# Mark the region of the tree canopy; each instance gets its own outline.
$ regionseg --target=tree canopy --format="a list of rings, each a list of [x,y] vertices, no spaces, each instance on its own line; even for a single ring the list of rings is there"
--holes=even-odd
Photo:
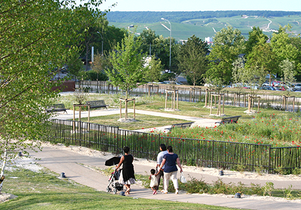
[[[208,45],[199,38],[197,38],[194,34],[193,36],[189,38],[187,42],[186,42],[180,47],[178,55],[179,66],[181,71],[182,72],[186,75],[194,86],[199,85],[203,83],[203,77],[206,72],[208,64],[206,56],[208,52]]]
[[[0,13],[0,94],[0,153],[2,158],[7,159],[10,151],[10,153],[22,150],[34,146],[33,141],[39,139],[46,137],[49,115],[44,110],[51,102],[56,95],[50,88],[59,84],[50,81],[57,70],[64,66],[68,60],[78,53],[78,47],[75,43],[79,42],[83,34],[79,33],[79,27],[80,23],[86,16],[85,10],[93,10],[93,14],[97,15],[100,11],[92,8],[96,8],[102,2],[95,0],[90,0],[87,4],[76,7],[73,1],[43,0],[5,0],[1,2]],[[1,174],[4,174],[5,160],[2,167]]]

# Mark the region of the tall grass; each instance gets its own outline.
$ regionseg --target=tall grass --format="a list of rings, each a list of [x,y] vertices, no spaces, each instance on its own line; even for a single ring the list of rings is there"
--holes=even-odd
[[[236,124],[226,124],[218,126],[205,128],[201,127],[196,127],[189,129],[181,129],[177,128],[173,129],[171,133],[167,134],[172,137],[188,138],[212,140],[218,140],[223,141],[234,142],[264,144],[269,144],[276,147],[287,146],[300,146],[301,128],[301,121],[300,114],[289,114],[285,116],[281,116],[276,114],[268,115],[260,113],[251,119],[253,120],[244,121],[240,121]]]

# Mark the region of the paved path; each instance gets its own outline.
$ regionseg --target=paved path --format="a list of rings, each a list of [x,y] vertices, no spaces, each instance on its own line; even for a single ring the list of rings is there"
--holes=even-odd
[[[191,126],[210,127],[214,127],[219,120],[196,117],[185,116],[181,115],[175,115],[171,113],[158,112],[141,110],[136,110],[134,111],[138,114],[142,114],[147,115],[158,116],[167,118],[180,119],[189,121],[193,121],[195,123]],[[120,110],[118,109],[101,109],[97,110],[94,110],[90,111],[90,117],[102,116],[120,114]],[[68,109],[66,114],[60,113],[56,113],[56,114],[53,118],[57,119],[68,120],[73,119],[73,111]],[[81,114],[81,118],[87,118],[88,116],[88,111],[82,111]],[[161,130],[167,129],[171,127],[171,125],[167,125],[160,128],[156,128],[157,130],[159,129],[163,129]],[[75,113],[75,118],[79,118],[79,113],[77,110]],[[133,113],[133,109],[128,109],[128,113]],[[145,130],[140,130],[145,132],[149,129],[143,129]],[[124,114],[124,110],[122,110],[123,112]]]
[[[93,167],[106,168],[104,162],[111,157],[96,157],[79,154],[70,150],[62,150],[51,147],[44,147],[42,152],[35,153],[32,155],[38,159],[38,163],[47,168],[59,174],[63,171],[68,178],[71,179],[78,183],[88,186],[100,191],[105,191],[108,184],[108,177],[93,169]],[[225,197],[210,195],[190,194],[186,194],[183,192],[177,195],[171,193],[166,195],[158,193],[157,195],[153,195],[150,189],[144,188],[137,184],[132,185],[132,191],[130,196],[134,198],[139,198],[156,199],[174,201],[196,203],[220,206],[225,206],[234,208],[251,209],[300,209],[300,203],[274,201],[256,200],[249,198],[244,198],[240,199],[231,197],[232,196]],[[145,165],[139,164],[139,161],[134,161],[135,173],[140,174],[148,174],[150,167]],[[198,178],[202,177],[205,179],[209,178],[203,174],[186,172],[194,177]],[[213,175],[210,179],[214,179]],[[223,178],[221,179],[225,180],[227,179]]]

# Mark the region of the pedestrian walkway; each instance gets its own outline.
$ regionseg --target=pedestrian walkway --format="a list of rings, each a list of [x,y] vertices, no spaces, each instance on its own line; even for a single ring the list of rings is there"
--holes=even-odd
[[[219,120],[215,119],[210,119],[204,118],[194,117],[179,115],[175,115],[171,113],[159,112],[152,111],[138,110],[136,108],[135,113],[138,114],[149,115],[162,117],[169,118],[185,120],[192,122],[194,122],[191,127],[195,126],[204,127],[214,127]],[[120,110],[118,109],[101,109],[97,110],[94,110],[90,111],[90,117],[104,116],[109,115],[113,115],[120,114]],[[57,114],[53,116],[54,119],[69,120],[73,119],[73,111],[68,109],[66,114],[61,113],[57,113]],[[81,118],[88,118],[88,111],[82,111],[81,114]],[[156,128],[156,130],[163,130],[171,128],[171,125],[167,125],[159,128]],[[79,118],[79,111],[75,111],[75,118]],[[153,128],[149,128],[149,129],[140,130],[138,131],[146,132],[152,129]],[[134,109],[128,109],[128,113],[133,113]],[[124,114],[124,109],[122,111]]]
[[[106,160],[111,158],[113,155],[107,154],[104,156],[99,156],[93,155],[93,151],[90,151],[89,155],[80,154],[74,150],[70,149],[73,146],[69,146],[69,150],[61,150],[59,147],[45,146],[42,151],[33,154],[33,157],[37,158],[37,162],[41,165],[59,174],[63,172],[65,173],[66,177],[76,182],[93,188],[99,191],[105,191],[108,184],[108,177],[98,171],[93,169],[96,167],[101,169],[108,168],[104,164]],[[143,187],[138,184],[132,185],[132,190],[130,196],[134,198],[139,198],[154,199],[174,201],[195,203],[236,208],[249,209],[280,209],[284,210],[289,209],[300,209],[300,203],[282,201],[259,200],[255,200],[247,197],[243,198],[234,198],[234,196],[223,196],[194,194],[188,194],[180,191],[180,194],[176,195],[172,193],[168,194],[162,194],[152,195],[152,191]],[[148,174],[151,167],[144,164],[139,164],[139,160],[134,160],[135,174]],[[218,176],[212,176],[196,173],[188,172],[184,174],[200,179],[206,179],[207,182],[210,179],[217,180]],[[291,184],[295,185],[299,183],[289,181],[284,183],[280,182],[275,184],[278,188],[282,184],[288,185]],[[247,180],[227,180],[227,178],[221,178],[225,181],[230,182],[241,181],[245,182]],[[256,180],[252,180],[253,184]]]

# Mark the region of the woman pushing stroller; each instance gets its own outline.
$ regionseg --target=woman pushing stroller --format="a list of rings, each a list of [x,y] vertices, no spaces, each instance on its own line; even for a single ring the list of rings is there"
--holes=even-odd
[[[133,155],[129,154],[130,148],[126,146],[126,147],[123,148],[124,154],[121,158],[119,163],[116,167],[116,171],[123,163],[123,169],[122,167],[121,173],[119,179],[119,183],[124,184],[124,185],[126,188],[125,194],[127,195],[130,194],[131,189],[130,186],[131,184],[135,184],[134,168],[133,163],[132,165],[134,159]]]

